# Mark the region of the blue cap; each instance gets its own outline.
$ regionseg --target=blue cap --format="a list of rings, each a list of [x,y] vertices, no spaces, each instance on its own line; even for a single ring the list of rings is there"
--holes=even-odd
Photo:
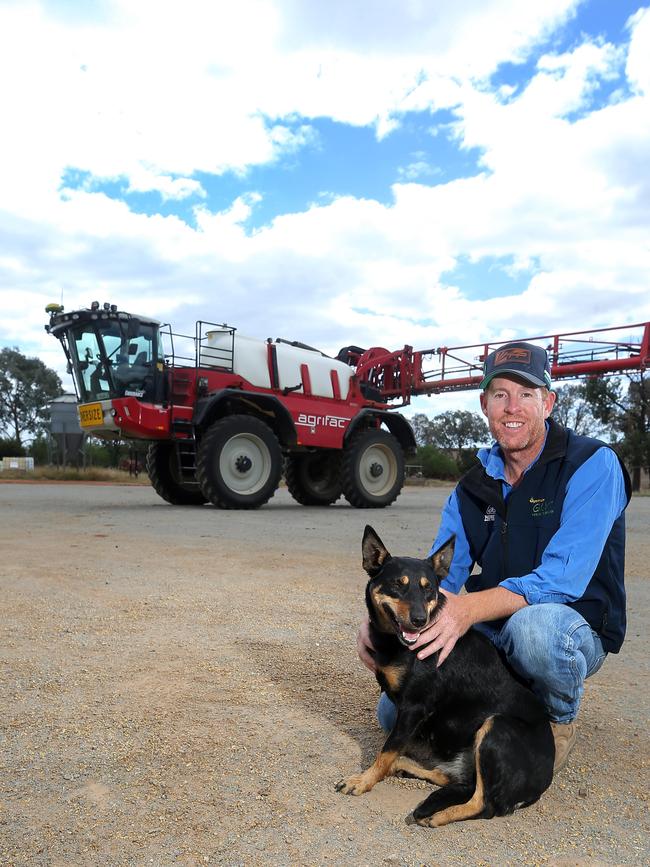
[[[550,364],[546,350],[541,347],[525,342],[513,342],[496,349],[487,356],[484,363],[484,378],[479,387],[484,390],[493,378],[501,376],[514,375],[538,387],[544,387],[551,388],[551,381]]]

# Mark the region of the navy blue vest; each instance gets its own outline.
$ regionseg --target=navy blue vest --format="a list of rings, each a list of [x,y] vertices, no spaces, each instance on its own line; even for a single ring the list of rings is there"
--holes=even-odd
[[[461,515],[472,558],[482,569],[482,573],[469,578],[465,586],[469,592],[496,587],[504,578],[527,575],[540,564],[543,552],[559,526],[568,481],[579,466],[605,444],[597,440],[577,435],[549,419],[549,429],[545,446],[538,460],[504,501],[501,482],[489,476],[482,465],[475,466],[460,480],[457,489]],[[569,605],[580,613],[599,634],[605,651],[618,652],[623,641],[626,626],[624,572],[625,525],[623,513],[614,523],[597,566],[582,597]],[[630,477],[621,463],[629,503],[631,492]]]

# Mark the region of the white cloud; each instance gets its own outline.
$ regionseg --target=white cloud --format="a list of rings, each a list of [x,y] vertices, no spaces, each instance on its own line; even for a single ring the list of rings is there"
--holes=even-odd
[[[441,170],[438,166],[433,166],[428,162],[424,153],[420,152],[412,155],[414,159],[406,165],[398,167],[397,173],[399,180],[407,181],[415,181],[419,179],[428,180],[436,176],[441,174]]]
[[[156,173],[143,167],[139,166],[130,174],[128,192],[146,192],[155,191],[159,192],[163,201],[174,200],[179,200],[198,195],[205,198],[206,194],[200,182],[187,178],[174,178],[168,175]]]
[[[641,8],[628,20],[628,27],[632,34],[632,38],[627,58],[626,73],[629,83],[636,91],[647,95],[650,90],[650,8]]]
[[[190,0],[181,6],[169,0],[115,1],[98,7],[104,14],[84,15],[77,24],[53,5],[27,2],[0,6],[0,77],[6,83],[0,94],[0,109],[7,129],[0,179],[5,199],[18,207],[25,190],[31,197],[51,195],[58,186],[64,167],[71,166],[104,178],[127,177],[133,190],[159,190],[167,196],[187,195],[192,182],[180,180],[196,171],[219,173],[269,162],[304,142],[305,130],[293,132],[280,122],[270,126],[263,117],[326,116],[344,122],[363,125],[374,123],[384,136],[395,124],[394,114],[411,105],[449,104],[455,97],[455,80],[491,72],[501,61],[521,57],[534,40],[569,16],[577,0],[550,0],[543,7],[506,0],[465,0],[449,8],[420,2],[295,2],[291,0],[244,0],[229,4]],[[30,165],[29,175],[17,168]]]
[[[407,0],[398,4],[388,0],[358,0],[354,3],[338,0],[321,3],[311,0],[280,0],[277,7],[283,11],[279,33],[280,44],[289,53],[302,46],[312,51],[333,49],[372,56],[417,57],[420,62],[448,69],[450,75],[484,75],[492,71],[500,61],[520,59],[531,45],[569,18],[579,3],[574,0],[550,0],[544,4],[526,4],[505,0],[494,0],[488,3],[477,0],[460,0],[452,5],[431,3],[424,0]]]
[[[76,24],[36,2],[0,6],[0,76],[15,85],[0,87],[0,108],[4,131],[0,167],[2,255],[0,261],[3,341],[36,347],[47,359],[59,358],[50,338],[41,338],[45,304],[63,295],[67,307],[105,300],[172,321],[179,330],[191,331],[194,317],[232,322],[251,335],[297,338],[334,353],[343,344],[431,347],[551,330],[650,318],[647,296],[650,117],[650,13],[641,11],[629,21],[629,48],[584,40],[568,53],[545,55],[524,91],[490,89],[484,80],[502,61],[522,59],[534,44],[573,15],[574,0],[538,4],[499,0],[462,0],[451,7],[412,0],[403,4],[250,0],[232,4],[155,2],[129,3],[124,0]],[[215,212],[194,173],[245,172],[254,165],[271,163],[315,140],[307,119],[323,116],[353,124],[374,125],[378,135],[388,135],[404,111],[456,106],[458,144],[482,153],[479,175],[436,185],[424,158],[405,164],[391,204],[335,194],[302,213],[285,214],[250,235],[245,220],[261,202],[258,195],[238,196]],[[193,228],[177,218],[137,214],[94,188],[59,190],[67,168],[87,171],[95,178],[124,179],[131,191],[156,191],[169,200],[203,196]],[[453,283],[453,267],[461,255],[475,262],[493,256],[538,269],[526,291],[505,298],[469,301]],[[593,110],[597,85],[622,74],[620,93],[607,106]]]

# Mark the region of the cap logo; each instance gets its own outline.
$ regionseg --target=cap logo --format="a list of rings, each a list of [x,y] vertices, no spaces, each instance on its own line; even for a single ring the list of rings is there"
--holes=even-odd
[[[510,362],[514,362],[526,364],[530,364],[532,355],[531,350],[523,348],[508,348],[497,351],[494,362],[495,366]]]

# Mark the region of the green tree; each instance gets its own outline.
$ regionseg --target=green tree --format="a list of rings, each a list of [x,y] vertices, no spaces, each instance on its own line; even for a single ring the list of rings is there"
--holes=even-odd
[[[0,438],[0,457],[19,457],[25,455],[25,450],[23,446],[13,438]]]
[[[637,373],[625,375],[628,382],[626,388],[622,380],[617,378],[607,379],[596,377],[588,379],[585,384],[585,398],[589,404],[595,417],[610,431],[612,441],[616,442],[619,453],[631,471],[633,490],[639,490],[642,468],[650,473],[650,380],[644,370]]]
[[[0,352],[0,433],[16,441],[19,446],[23,446],[23,441],[44,431],[48,422],[49,406],[51,400],[63,393],[61,381],[56,372],[47,367],[39,358],[27,358],[16,348],[5,347]]]
[[[426,445],[418,447],[416,455],[416,462],[422,466],[422,474],[427,478],[433,478],[447,480],[454,480],[458,478],[460,473],[455,461],[449,455],[432,445]]]
[[[416,441],[419,446],[432,445],[432,422],[430,418],[423,413],[417,413],[410,419],[410,423],[413,429]]]
[[[37,436],[31,443],[29,449],[29,453],[34,459],[35,464],[39,466],[47,464],[50,458],[50,448],[47,436]]]
[[[432,421],[432,443],[441,449],[453,451],[459,456],[463,450],[473,448],[478,445],[487,443],[490,438],[488,426],[478,413],[468,411],[452,410],[436,416]]]
[[[120,466],[120,462],[128,453],[128,447],[122,440],[105,440],[101,442],[100,449],[103,451],[107,461],[101,465],[116,469]]]
[[[585,382],[577,384],[567,384],[554,388],[556,400],[552,413],[553,418],[565,428],[569,428],[579,435],[598,436],[603,433],[603,425],[594,415],[593,406],[585,399]]]
[[[466,470],[473,464],[477,445],[488,443],[490,438],[488,426],[478,413],[467,411],[454,410],[445,412],[436,416],[432,419],[421,413],[414,415],[411,422],[418,446],[432,448],[432,452],[426,452],[428,465],[436,466],[437,470],[431,472],[431,477],[450,478],[448,467],[451,460],[455,466],[455,475]],[[440,455],[445,458],[444,468],[440,460]]]

